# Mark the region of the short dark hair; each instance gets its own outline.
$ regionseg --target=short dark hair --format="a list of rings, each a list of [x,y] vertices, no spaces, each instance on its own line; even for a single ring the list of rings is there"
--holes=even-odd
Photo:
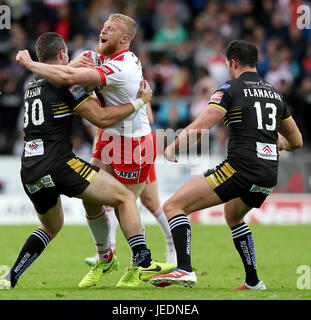
[[[38,58],[40,62],[45,62],[47,61],[56,59],[58,53],[61,49],[65,50],[66,46],[64,40],[58,33],[54,32],[47,32],[43,34],[37,39],[36,46],[36,53]]]
[[[258,51],[255,45],[251,44],[251,43],[244,40],[232,40],[228,45],[226,49],[226,57],[230,64],[231,66],[231,59],[233,59],[237,60],[240,64],[244,66],[247,65],[251,67],[256,67],[258,62]]]

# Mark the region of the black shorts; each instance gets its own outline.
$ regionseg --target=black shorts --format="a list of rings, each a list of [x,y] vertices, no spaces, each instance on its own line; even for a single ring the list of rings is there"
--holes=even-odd
[[[99,171],[98,167],[88,163],[81,159],[76,157],[74,157],[56,168],[33,183],[24,183],[23,178],[23,173],[21,176],[24,189],[26,193],[32,202],[36,210],[40,214],[44,214],[51,208],[56,205],[59,195],[63,194],[69,197],[74,197],[84,192],[84,191],[93,180]]]
[[[259,186],[246,179],[240,172],[236,170],[231,166],[227,160],[224,160],[220,165],[216,166],[216,168],[208,170],[203,173],[209,183],[213,189],[219,197],[223,202],[227,202],[232,199],[240,197],[245,204],[250,207],[260,208],[260,207],[267,197],[272,191],[274,187],[267,187]]]

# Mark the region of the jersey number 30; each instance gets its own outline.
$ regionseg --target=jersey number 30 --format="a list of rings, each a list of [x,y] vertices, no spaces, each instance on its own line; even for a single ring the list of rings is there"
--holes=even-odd
[[[272,103],[266,103],[265,108],[268,109],[268,108],[272,110],[271,111],[268,115],[268,116],[271,120],[271,124],[266,124],[265,126],[266,130],[270,131],[274,131],[276,128],[276,121],[277,107]],[[263,125],[262,112],[261,105],[259,101],[255,102],[254,106],[256,109],[257,121],[258,125],[257,129],[263,129]]]
[[[44,121],[43,105],[41,99],[35,99],[32,104],[31,107],[31,119],[33,124],[37,126],[42,124]],[[25,128],[28,126],[29,122],[29,104],[27,100],[25,103],[24,128]]]

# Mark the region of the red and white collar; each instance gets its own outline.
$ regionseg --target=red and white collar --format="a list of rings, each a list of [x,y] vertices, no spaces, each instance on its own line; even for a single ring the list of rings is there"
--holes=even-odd
[[[122,55],[123,53],[128,52],[129,52],[129,49],[126,49],[121,51],[117,53],[116,53],[109,58],[101,55],[100,58],[103,64],[105,61],[105,59],[114,60],[121,60],[121,62],[124,58],[124,55]]]

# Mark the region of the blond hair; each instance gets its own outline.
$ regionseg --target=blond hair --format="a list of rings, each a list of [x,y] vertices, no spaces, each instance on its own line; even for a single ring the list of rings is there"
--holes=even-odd
[[[108,19],[109,20],[113,21],[117,21],[121,22],[124,26],[125,27],[125,31],[130,37],[132,41],[135,36],[136,32],[136,24],[135,20],[128,16],[121,14],[111,14]]]

